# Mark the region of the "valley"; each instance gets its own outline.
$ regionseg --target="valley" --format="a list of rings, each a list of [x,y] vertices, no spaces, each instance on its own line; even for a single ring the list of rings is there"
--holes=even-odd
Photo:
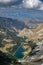
[[[37,23],[37,20],[36,23],[32,23],[32,20],[30,23],[29,19],[27,23],[26,21],[28,20],[24,21],[26,20],[20,20],[8,18],[0,17],[0,51],[6,54],[8,54],[12,55],[14,58],[15,56],[18,61],[16,62],[19,62],[23,65],[27,65],[25,64],[29,65],[27,64],[31,62],[31,61],[34,62],[34,59],[36,62],[38,60],[40,60],[40,56],[41,56],[43,56],[43,52],[42,54],[43,48],[42,49],[43,43],[43,23]],[[43,58],[41,57],[41,60],[43,60]],[[35,57],[37,59],[35,60]],[[33,60],[32,58],[33,56]],[[35,54],[35,55],[34,56],[34,54]],[[29,60],[30,59],[30,62]]]

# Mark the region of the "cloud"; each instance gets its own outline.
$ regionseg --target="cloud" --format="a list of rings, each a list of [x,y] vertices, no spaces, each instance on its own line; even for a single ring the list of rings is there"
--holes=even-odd
[[[22,1],[23,0],[0,0],[0,7],[12,6],[15,6],[13,7],[20,5]]]
[[[0,0],[0,3],[7,3],[13,1],[11,0]]]
[[[11,6],[12,4],[15,0],[0,0],[0,7],[2,7]]]
[[[33,9],[43,10],[43,4],[42,0],[0,0],[0,7],[3,6],[1,7],[11,6],[15,6],[13,7],[17,6],[17,8],[19,4],[20,6],[18,7],[22,7],[23,6],[25,8],[32,8],[30,9],[34,8]],[[22,5],[21,6],[21,4],[22,4]]]
[[[23,1],[21,0],[0,0],[0,3],[5,3],[14,2]]]
[[[41,0],[25,0],[21,1],[23,2],[23,7],[28,8],[34,8],[43,9],[43,4]]]
[[[43,10],[43,3],[41,3],[39,10]]]

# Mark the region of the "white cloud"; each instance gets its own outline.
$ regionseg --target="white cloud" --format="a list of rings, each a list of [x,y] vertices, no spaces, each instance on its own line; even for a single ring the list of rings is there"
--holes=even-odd
[[[23,0],[23,7],[28,8],[34,8],[43,9],[43,4],[41,0]]]
[[[0,0],[1,3],[7,3],[15,0]]]
[[[43,2],[40,6],[39,10],[43,10]]]

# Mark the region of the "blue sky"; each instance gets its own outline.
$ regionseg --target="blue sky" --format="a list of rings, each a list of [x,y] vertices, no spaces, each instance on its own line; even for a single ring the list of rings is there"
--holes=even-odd
[[[43,3],[43,0],[41,0],[42,1]]]

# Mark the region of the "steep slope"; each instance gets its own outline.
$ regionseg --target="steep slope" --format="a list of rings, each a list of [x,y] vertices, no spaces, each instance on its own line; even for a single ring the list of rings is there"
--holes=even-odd
[[[36,27],[38,28],[33,29],[29,29],[25,28],[19,32],[18,36],[22,37],[26,36],[28,39],[33,40],[37,40],[42,39],[43,41],[43,24],[40,24]]]

